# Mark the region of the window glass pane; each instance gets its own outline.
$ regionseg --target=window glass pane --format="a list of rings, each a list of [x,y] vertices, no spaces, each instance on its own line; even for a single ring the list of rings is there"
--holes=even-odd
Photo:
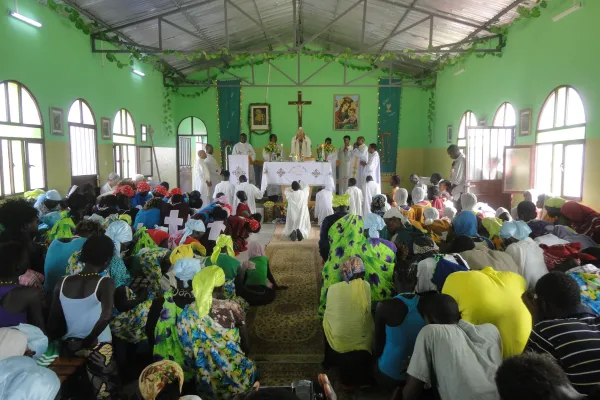
[[[466,139],[459,139],[457,143],[458,147],[459,147],[463,148],[466,147]]]
[[[127,131],[126,118],[125,111],[123,110],[121,110],[119,116],[120,114],[121,128],[122,134],[129,134]]]
[[[131,115],[127,112],[126,111],[127,130],[127,134],[130,136],[135,136],[135,129]]]
[[[126,146],[127,148],[128,164],[128,177],[130,178],[134,178],[134,176],[138,173],[137,170],[137,163],[136,146]]]
[[[19,107],[20,109],[19,100],[18,92],[19,94],[19,89],[17,84],[13,82],[8,82],[9,109],[10,118],[10,122],[18,123],[21,122],[19,116]]]
[[[545,193],[552,193],[552,157],[553,145],[549,144],[545,144],[543,145],[538,145],[536,153],[536,170],[535,185],[536,189]]]
[[[191,123],[192,119],[193,118],[189,117],[181,121],[181,122],[178,128],[178,134],[181,135],[190,135],[192,132],[192,128]]]
[[[489,130],[481,130],[482,142],[482,178],[480,179],[489,180],[490,178],[490,139],[491,139]]]
[[[95,123],[91,109],[90,109],[86,103],[82,102],[81,103],[83,118],[83,123],[86,124],[91,125],[95,125]]]
[[[38,108],[36,103],[33,98],[26,90],[22,88],[21,90],[22,100],[23,123],[28,124],[37,125],[41,125],[40,117]]]
[[[42,132],[41,128],[37,128],[22,126],[16,126],[4,125],[0,124],[0,136],[5,137],[17,138],[38,139],[42,139]]]
[[[538,133],[537,138],[537,143],[546,143],[562,141],[580,140],[585,138],[585,127],[578,127],[576,128],[571,128],[561,129]]]
[[[0,122],[7,122],[8,116],[7,117],[6,104],[6,84],[4,83],[0,83]]]
[[[191,132],[195,135],[205,135],[207,132],[205,124],[199,119],[197,118],[193,118],[193,128],[192,126],[193,132]]]
[[[123,175],[121,169],[121,146],[115,146],[114,149],[115,170],[115,171],[119,176],[123,177]]]
[[[550,129],[554,127],[554,109],[556,98],[556,94],[554,91],[543,106],[539,121],[538,130]]]
[[[506,109],[506,103],[501,105],[499,109],[497,111],[493,121],[493,126],[504,126],[505,113]]]
[[[93,175],[97,174],[97,170],[95,140],[95,129],[72,126],[70,128],[71,167],[71,176]]]
[[[113,121],[113,134],[120,134],[124,133],[121,129],[121,120],[120,116],[121,112],[119,110],[115,116],[115,117]]]
[[[10,162],[10,146],[8,140],[1,140],[2,154],[2,178],[4,191],[3,194],[6,195],[12,194],[11,184],[10,175],[11,177]]]
[[[553,150],[552,175],[552,186],[551,193],[555,193],[557,194],[561,193],[562,185],[563,158],[563,144],[555,144]]]
[[[145,176],[152,176],[152,147],[139,147],[140,168],[139,169],[141,174]]]
[[[567,88],[563,87],[558,90],[558,100],[556,108],[556,127],[561,127],[565,125],[566,98],[566,89]]]
[[[81,118],[80,108],[81,104],[80,105],[80,100],[76,100],[72,105],[70,108],[68,116],[68,122],[77,123],[82,123]]]
[[[469,112],[468,113],[468,117],[469,125],[467,126],[477,126],[478,124],[477,119],[474,114],[475,113]]]
[[[511,103],[506,103],[505,114],[504,126],[509,127],[516,126],[516,112],[514,108]]]
[[[114,135],[113,137],[113,141],[114,143],[127,144],[135,144],[135,137],[119,135]]]
[[[581,198],[582,192],[581,188],[582,184],[583,165],[584,145],[582,144],[565,145],[565,152],[564,173],[565,179],[564,183],[563,196]]]
[[[575,89],[570,88],[568,89],[567,110],[567,117],[566,124],[571,125],[584,123],[586,122],[585,115],[585,110],[581,98]]]
[[[29,189],[45,188],[44,172],[44,168],[43,147],[41,143],[27,143],[28,150],[29,172]]]
[[[13,169],[14,185],[15,193],[20,193],[25,191],[24,173],[23,162],[22,142],[19,140],[11,140],[11,147],[13,160]]]

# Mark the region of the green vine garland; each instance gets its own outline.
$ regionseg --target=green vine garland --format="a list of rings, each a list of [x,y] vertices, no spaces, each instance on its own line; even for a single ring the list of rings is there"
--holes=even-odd
[[[428,106],[428,126],[429,144],[433,143],[433,134],[434,122],[436,107],[435,93],[436,91],[432,89],[429,89],[430,91]]]

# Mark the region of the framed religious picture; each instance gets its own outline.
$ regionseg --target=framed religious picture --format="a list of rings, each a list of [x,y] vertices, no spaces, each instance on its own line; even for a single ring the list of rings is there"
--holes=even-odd
[[[249,128],[251,132],[267,132],[271,130],[271,124],[270,105],[265,103],[254,103],[249,105],[249,110],[248,114],[249,122]]]
[[[64,120],[63,109],[52,107],[50,107],[50,114],[51,134],[55,136],[64,136]]]
[[[531,109],[524,109],[519,111],[519,136],[529,136],[531,132]]]
[[[101,117],[101,135],[102,139],[106,140],[110,140],[111,138],[111,122],[110,118],[105,117]]]
[[[453,141],[453,127],[452,125],[448,125],[447,128],[447,143],[452,143]]]
[[[359,95],[334,95],[334,108],[333,112],[334,130],[344,131],[349,130],[358,130],[359,128],[360,117],[359,112]]]

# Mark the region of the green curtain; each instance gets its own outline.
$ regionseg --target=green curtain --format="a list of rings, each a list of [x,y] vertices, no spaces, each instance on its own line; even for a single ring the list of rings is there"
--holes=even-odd
[[[395,173],[396,169],[396,160],[399,130],[401,91],[401,87],[384,87],[380,85],[389,85],[389,78],[379,78],[379,90],[378,147],[380,156],[381,168],[381,173]],[[395,78],[391,80],[391,84],[397,84],[401,82],[401,79]]]
[[[228,143],[232,146],[238,142],[241,131],[240,120],[241,111],[240,107],[241,89],[241,84],[240,80],[217,80],[218,100],[218,106],[221,154],[225,155],[225,147]],[[222,164],[224,165],[225,156],[222,156]]]

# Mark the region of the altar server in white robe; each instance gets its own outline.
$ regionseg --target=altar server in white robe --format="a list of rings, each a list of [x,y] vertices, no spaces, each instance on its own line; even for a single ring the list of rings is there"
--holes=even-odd
[[[357,182],[355,178],[350,178],[348,181],[349,186],[345,194],[350,194],[349,207],[349,213],[354,215],[363,216],[363,199],[364,201],[362,190],[356,186]]]
[[[325,141],[325,145],[323,148],[323,159],[329,163],[331,167],[332,175],[334,182],[336,181],[337,172],[336,167],[337,166],[338,156],[337,151],[335,151],[335,147],[333,147],[333,152],[327,154],[325,151],[329,145],[330,149],[332,145],[332,141],[331,138],[326,138]],[[333,191],[335,194],[335,187]]]
[[[209,189],[208,182],[210,182],[210,172],[205,162],[207,155],[204,150],[199,150],[194,170],[193,181],[193,189],[199,191],[201,195],[201,199],[205,202],[209,202],[210,199],[209,194]]]
[[[305,158],[312,157],[311,141],[309,137],[305,133],[302,127],[300,127],[297,132],[294,138],[292,138],[291,145],[291,154],[296,154],[299,156],[304,156]]]
[[[245,191],[247,198],[247,204],[252,214],[256,214],[256,204],[255,200],[262,199],[263,195],[259,188],[252,184],[247,182],[247,178],[244,174],[239,177],[240,184],[237,185],[235,189],[234,203],[233,210],[233,214],[235,214],[239,203],[239,199],[237,197],[237,191]]]
[[[232,150],[232,155],[247,155],[250,157],[249,164],[248,169],[249,167],[249,180],[251,183],[255,183],[255,174],[254,167],[252,163],[256,160],[256,154],[254,149],[247,141],[247,136],[245,133],[241,133],[240,138],[240,142],[235,145]]]
[[[315,198],[315,213],[318,219],[318,225],[320,226],[325,218],[330,215],[334,213],[332,206],[333,195],[335,192],[335,184],[333,178],[328,177],[325,183],[324,189],[320,190],[317,194]]]
[[[210,175],[209,195],[212,198],[214,191],[215,186],[219,183],[221,179],[220,180],[221,169],[217,160],[213,156],[214,149],[212,145],[206,144],[206,150],[207,156],[205,160],[205,163],[209,171]]]
[[[373,179],[379,187],[379,194],[381,191],[381,186],[380,163],[380,159],[376,144],[373,143],[368,146],[368,157],[366,161],[361,161],[362,170],[363,175],[365,178],[365,188],[366,186],[366,177],[369,176],[373,177]]]
[[[283,147],[278,147],[277,142],[278,139],[276,134],[271,134],[269,138],[269,144],[263,148],[263,161],[267,162],[271,161],[271,157],[272,153],[268,152],[266,148],[275,149],[279,149],[277,150],[280,154],[282,159],[285,159],[283,152]],[[268,185],[266,190],[267,196],[277,196],[281,194],[281,187],[278,185]]]
[[[365,217],[371,213],[371,203],[373,198],[377,195],[381,194],[380,188],[378,184],[376,183],[371,175],[366,176],[366,182],[364,194],[363,213]]]
[[[363,191],[366,183],[365,167],[363,168],[367,163],[369,158],[368,147],[364,142],[366,140],[361,136],[357,138],[357,147],[353,151],[355,158],[353,161],[353,177],[357,179],[357,186]],[[355,164],[358,160],[358,165]]]
[[[289,237],[293,241],[297,240],[301,241],[309,236],[311,227],[310,222],[310,218],[308,206],[309,188],[304,182],[293,181],[291,188],[286,188],[285,195],[288,203],[286,220],[286,224],[284,230],[284,235]]]
[[[222,170],[221,175],[223,179],[220,183],[218,183],[215,187],[213,195],[213,199],[217,199],[217,194],[222,193],[228,198],[229,204],[233,206],[236,195],[235,185],[230,182],[230,172],[226,170]]]
[[[351,166],[352,152],[353,148],[350,143],[351,139],[350,136],[345,135],[344,138],[344,145],[338,150],[339,168],[339,193],[344,194],[348,187],[348,180],[351,176]]]

